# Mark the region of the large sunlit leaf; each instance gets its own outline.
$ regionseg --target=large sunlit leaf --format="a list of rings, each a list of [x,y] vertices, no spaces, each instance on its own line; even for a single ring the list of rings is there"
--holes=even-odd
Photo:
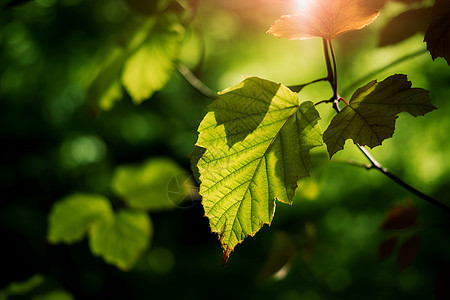
[[[102,218],[106,218],[112,215],[112,209],[108,200],[104,197],[100,195],[82,194],[74,194],[63,199],[55,203],[49,215],[49,219],[48,238],[51,243],[60,243],[58,242],[71,243],[81,240],[85,235],[86,231]]]
[[[419,88],[411,88],[411,82],[407,80],[406,75],[396,74],[391,76],[379,83],[375,80],[360,88],[354,93],[348,105],[339,113],[333,118],[328,128],[325,130],[323,138],[327,146],[330,158],[337,152],[343,149],[345,141],[350,138],[357,144],[366,145],[372,148],[382,144],[383,140],[393,136],[395,125],[398,112],[407,112],[416,117],[436,109],[431,103],[427,90]]]
[[[431,54],[433,60],[439,57],[443,57],[447,62],[450,66],[450,1],[446,0],[437,0],[432,10],[432,14],[430,24],[426,32],[424,41],[428,42],[427,43],[427,48]]]
[[[113,177],[112,186],[115,192],[123,198],[129,207],[150,210],[158,210],[173,209],[183,201],[191,200],[195,189],[193,181],[189,174],[173,161],[167,158],[153,158],[138,166],[129,165],[117,167]]]
[[[298,95],[282,85],[254,77],[244,80],[236,86],[221,92],[217,100],[209,106],[209,112],[202,121],[199,127],[199,135],[197,146],[206,149],[198,163],[201,184],[200,192],[205,213],[209,220],[212,231],[218,233],[224,254],[224,262],[228,260],[229,255],[236,245],[249,235],[253,236],[263,225],[271,223],[275,209],[275,200],[291,204],[299,177],[309,176],[310,162],[309,150],[322,144],[322,136],[318,125],[319,115],[311,101],[299,103]]]
[[[346,32],[361,29],[373,22],[378,16],[378,11],[368,6],[364,0],[308,0],[298,13],[283,16],[272,25],[268,32],[280,38],[297,39],[306,39],[314,37],[321,37],[330,40]]]
[[[180,42],[181,33],[183,32],[182,26],[165,18],[160,17],[148,34],[148,38],[143,44],[125,63],[121,79],[125,87],[130,94],[135,103],[139,103],[146,99],[150,98],[154,92],[164,87],[172,72],[173,68],[173,62],[177,55]]]
[[[153,229],[151,221],[149,217],[145,212],[136,210],[127,209],[121,210],[117,213],[96,223],[89,231],[89,243],[92,253],[101,257],[106,261],[117,266],[123,270],[129,270],[135,263],[141,254],[148,246],[153,233]]]

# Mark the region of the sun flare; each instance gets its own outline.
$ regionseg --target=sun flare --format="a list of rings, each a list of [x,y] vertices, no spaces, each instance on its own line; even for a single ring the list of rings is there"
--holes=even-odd
[[[300,10],[305,8],[308,4],[308,0],[296,0],[297,8],[298,9]]]

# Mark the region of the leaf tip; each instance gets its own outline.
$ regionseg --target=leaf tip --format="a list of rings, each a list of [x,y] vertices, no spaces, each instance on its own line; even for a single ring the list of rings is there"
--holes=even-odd
[[[233,249],[227,246],[227,247],[223,249],[223,255],[222,264],[225,268],[227,262],[229,258],[229,256]]]

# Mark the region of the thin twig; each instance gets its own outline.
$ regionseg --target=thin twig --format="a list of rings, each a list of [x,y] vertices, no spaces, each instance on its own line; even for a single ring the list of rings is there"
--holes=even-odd
[[[393,181],[415,195],[442,209],[448,213],[450,213],[450,207],[421,192],[410,185],[395,175],[391,173],[388,169],[384,167],[362,146],[357,144],[357,146],[368,160],[371,162],[371,167],[379,171],[385,175]]]
[[[299,92],[305,87],[312,84],[322,81],[328,81],[328,77],[323,77],[325,78],[320,78],[306,83],[297,85],[289,86],[287,87],[292,91],[297,93]]]
[[[410,185],[395,175],[391,173],[388,169],[381,165],[362,145],[356,144],[356,145],[368,160],[372,164],[368,166],[364,165],[365,169],[375,169],[379,171],[397,184],[419,197],[428,202],[440,208],[450,214],[450,207],[444,204],[421,192]],[[330,79],[330,85],[332,83],[334,96],[333,107],[338,114],[341,111],[338,105],[339,101],[339,97],[337,93],[337,79],[335,77],[333,82]],[[331,65],[330,59],[328,53],[328,47],[325,47],[325,42],[324,45],[325,54],[327,61],[327,69],[329,69]],[[335,62],[334,52],[332,51],[331,40],[329,43],[331,51],[333,62]],[[337,73],[335,68],[334,77]],[[334,65],[336,69],[336,65],[334,64]]]
[[[208,87],[197,77],[185,66],[181,64],[177,64],[177,69],[179,72],[191,85],[193,87],[199,92],[206,97],[212,99],[216,99],[218,95],[212,90]]]

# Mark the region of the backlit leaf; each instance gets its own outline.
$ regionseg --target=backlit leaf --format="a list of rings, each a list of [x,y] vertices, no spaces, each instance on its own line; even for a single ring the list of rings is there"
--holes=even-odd
[[[199,137],[196,145],[206,150],[198,162],[201,183],[200,192],[205,213],[209,220],[212,231],[218,233],[224,254],[224,264],[233,248],[248,235],[253,236],[263,225],[271,223],[275,209],[275,200],[291,204],[299,177],[309,176],[310,162],[309,149],[322,145],[322,139],[318,124],[319,116],[312,102],[299,103],[298,95],[282,85],[254,77],[244,80],[236,86],[221,92],[217,100],[209,106],[209,112],[202,121],[199,127]]]
[[[153,234],[153,230],[151,220],[145,212],[136,210],[127,209],[121,210],[116,214],[112,215],[108,218],[103,219],[90,228],[89,235],[89,243],[92,253],[101,257],[107,262],[115,265],[123,270],[129,270],[135,263],[141,254],[148,246],[151,238]]]
[[[433,60],[439,57],[443,57],[447,62],[450,66],[450,1],[446,0],[437,0],[434,5],[432,10],[432,14],[430,24],[426,32],[424,41],[428,42],[427,43],[427,48],[430,52]]]
[[[411,88],[411,82],[407,80],[406,75],[396,74],[391,76],[379,83],[375,80],[360,88],[354,93],[348,105],[339,113],[333,118],[329,126],[324,133],[324,141],[327,145],[330,158],[337,152],[343,149],[346,140],[351,139],[357,144],[366,145],[372,148],[381,144],[386,139],[393,136],[397,114],[401,112],[407,112],[416,117],[436,109],[431,103],[427,90],[419,88]]]
[[[150,210],[158,210],[173,209],[182,201],[191,199],[191,193],[195,189],[193,181],[185,171],[172,160],[165,158],[153,158],[139,166],[134,166],[130,165],[117,167],[113,177],[112,184],[114,191],[123,198],[129,207]]]
[[[183,29],[181,25],[170,21],[166,18],[160,17],[157,21],[152,29],[148,33],[148,37],[141,47],[131,56],[125,62],[121,79],[123,84],[131,96],[135,103],[139,103],[146,99],[150,98],[154,92],[164,87],[169,78],[173,69],[173,62],[177,55],[177,51],[179,47],[180,39]]]
[[[378,16],[378,11],[366,5],[363,0],[309,0],[301,10],[297,14],[291,15],[284,15],[273,24],[268,32],[280,38],[297,39],[306,39],[314,37],[321,37],[330,40],[346,32],[361,29],[373,22]]]
[[[113,212],[109,201],[101,195],[79,194],[74,194],[63,199],[54,204],[49,216],[48,240],[52,243],[60,243],[58,242],[70,243],[78,241],[82,239],[88,229],[101,219],[109,217]]]

